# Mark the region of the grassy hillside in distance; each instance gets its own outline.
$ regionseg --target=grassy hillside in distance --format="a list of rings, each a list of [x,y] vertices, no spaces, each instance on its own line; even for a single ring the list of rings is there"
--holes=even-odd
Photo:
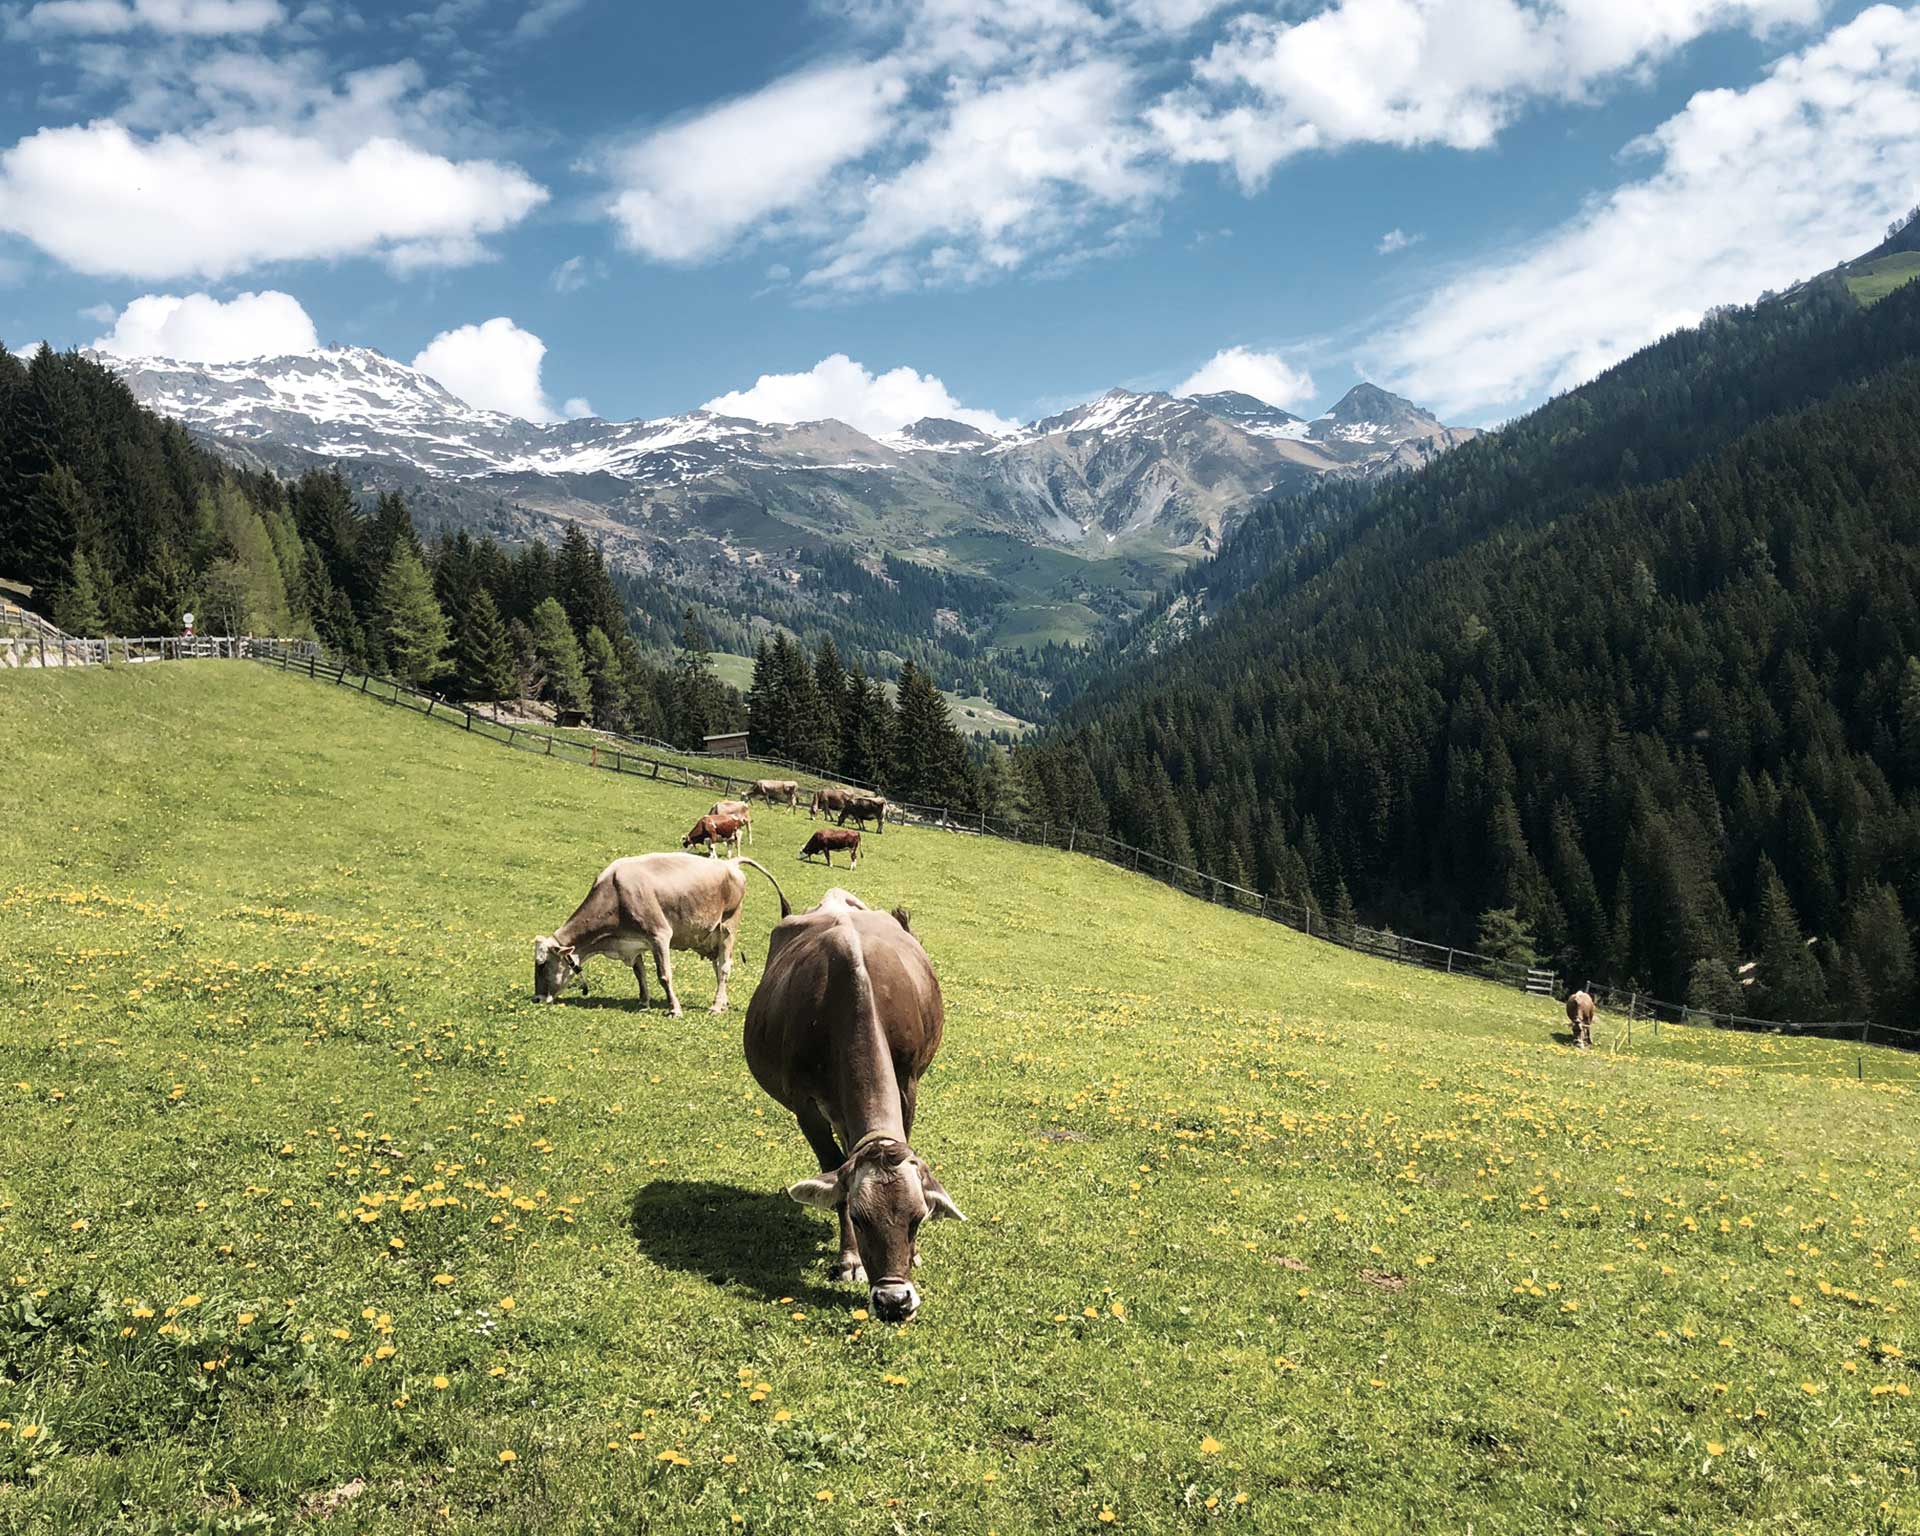
[[[997,731],[1018,736],[1034,729],[1033,724],[998,708],[991,701],[976,695],[964,696],[942,689],[955,724],[964,735],[985,735]],[[745,694],[751,686],[754,663],[752,658],[724,652],[711,653],[712,668],[720,680]],[[893,685],[888,683],[889,694],[894,693]]]
[[[610,857],[670,845],[706,797],[503,751],[445,726],[239,662],[0,676],[10,758],[0,797],[0,1528],[238,1529],[351,1531],[1414,1531],[1911,1529],[1920,1518],[1914,1061],[1822,1042],[1669,1030],[1571,1053],[1551,1002],[1362,959],[1081,858],[945,833],[891,828],[854,873],[793,862],[769,813],[757,847],[802,906],[833,882],[911,911],[944,982],[948,1038],[922,1093],[917,1141],[971,1220],[928,1230],[919,1321],[882,1328],[823,1275],[831,1224],[780,1193],[810,1167],[799,1132],[746,1074],[739,1034],[776,905],[751,876],[732,1014],[710,1019],[711,972],[678,955],[687,1018],[638,1011],[629,974],[592,961],[593,996],[542,1009],[529,1001],[529,939],[559,923]]]
[[[1845,281],[1849,290],[1865,305],[1874,304],[1920,275],[1920,253],[1908,251],[1886,256],[1848,270]]]

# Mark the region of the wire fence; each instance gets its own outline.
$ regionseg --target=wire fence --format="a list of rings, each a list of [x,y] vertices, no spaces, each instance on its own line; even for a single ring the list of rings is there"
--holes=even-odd
[[[1254,890],[1072,824],[995,817],[988,813],[889,799],[887,821],[1080,853],[1152,878],[1187,894],[1271,921],[1362,955],[1441,973],[1474,978],[1561,1000],[1570,992],[1554,971],[1401,935],[1390,930],[1329,917],[1309,906]],[[300,651],[256,641],[247,653],[251,659],[423,714],[514,749],[669,785],[725,793],[747,790],[759,775],[743,775],[694,764],[713,755],[671,748],[650,739],[600,732],[584,740],[501,719],[471,706],[328,662],[311,647]],[[1660,1023],[1758,1031],[1919,1048],[1920,1033],[1861,1021],[1798,1023],[1753,1019],[1660,1001],[1636,992],[1587,982],[1597,1008],[1626,1015],[1628,1040],[1635,1022],[1647,1023],[1657,1039]],[[788,759],[755,757],[754,766],[776,766],[811,788],[838,786],[879,794],[877,789]]]

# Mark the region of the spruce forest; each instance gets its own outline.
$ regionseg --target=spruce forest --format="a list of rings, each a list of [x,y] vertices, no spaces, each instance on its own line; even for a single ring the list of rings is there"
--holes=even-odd
[[[1838,281],[1720,314],[1419,474],[1365,495],[1348,486],[1264,510],[1185,590],[1213,611],[1205,627],[1132,664],[1088,668],[1062,734],[1043,748],[1059,788],[1049,811],[1102,822],[1114,836],[1336,915],[1554,963],[1576,983],[1590,977],[1696,1005],[1779,1019],[1906,1021],[1920,883],[1920,285],[1863,309]]]

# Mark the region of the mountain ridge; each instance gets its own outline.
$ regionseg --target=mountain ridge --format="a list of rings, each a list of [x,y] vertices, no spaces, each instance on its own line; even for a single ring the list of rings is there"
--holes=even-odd
[[[470,405],[428,375],[366,347],[347,346],[226,363],[94,355],[121,375],[139,400],[214,442],[290,468],[338,460],[453,482],[508,482],[535,476],[602,507],[624,499],[635,513],[707,490],[746,493],[805,526],[818,490],[771,486],[768,479],[825,475],[827,500],[910,501],[950,526],[973,523],[1097,556],[1129,541],[1204,555],[1251,505],[1326,475],[1364,475],[1404,468],[1409,443],[1416,459],[1473,437],[1370,384],[1355,387],[1324,417],[1309,423],[1245,394],[1192,397],[1116,389],[1082,405],[998,436],[956,421],[926,418],[890,432],[866,433],[835,418],[773,424],[698,409],[659,418],[618,421],[594,416],[546,424]],[[893,477],[893,488],[845,486],[846,475]],[[597,476],[625,483],[626,493],[579,484]],[[1355,400],[1379,404],[1370,417]]]

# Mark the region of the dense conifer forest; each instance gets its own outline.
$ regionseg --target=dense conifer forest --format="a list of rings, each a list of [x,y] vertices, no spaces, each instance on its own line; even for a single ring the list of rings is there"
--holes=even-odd
[[[1719,315],[1415,476],[1371,492],[1339,487],[1264,511],[1191,585],[1214,605],[1206,628],[1131,664],[1088,677],[1060,735],[1032,751],[1048,763],[1047,813],[1111,827],[1113,835],[1329,912],[1550,959],[1569,974],[1649,987],[1668,998],[1780,1018],[1869,1017],[1902,1024],[1914,976],[1913,919],[1920,911],[1920,306],[1920,284],[1863,310],[1837,281]]]

